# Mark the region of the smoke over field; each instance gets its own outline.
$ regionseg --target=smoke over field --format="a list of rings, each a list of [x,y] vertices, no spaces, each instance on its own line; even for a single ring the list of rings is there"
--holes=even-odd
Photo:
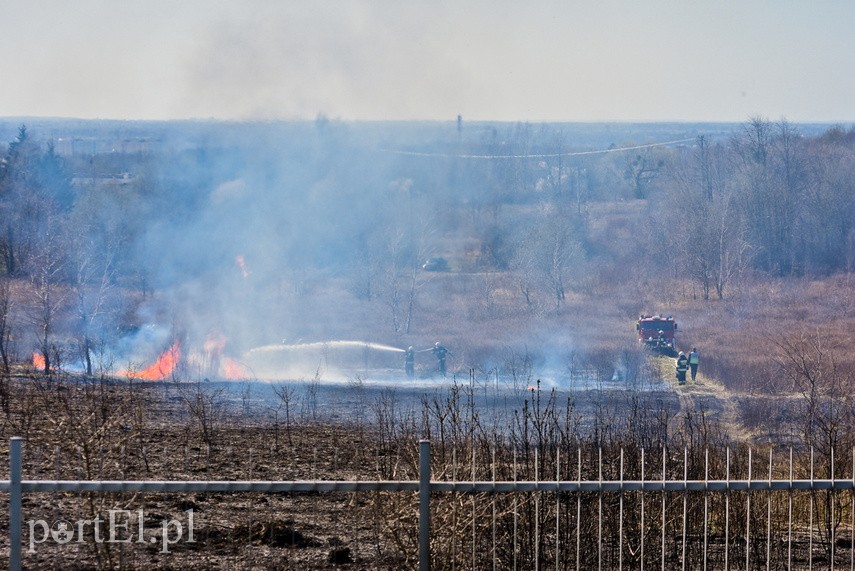
[[[453,368],[498,367],[529,346],[538,354],[555,332],[571,347],[573,336],[590,337],[590,331],[562,331],[552,318],[570,303],[563,292],[553,303],[549,290],[584,277],[570,265],[584,261],[574,215],[557,235],[558,269],[547,270],[546,259],[523,255],[530,221],[555,219],[554,199],[539,190],[551,175],[549,169],[516,174],[513,169],[533,167],[532,161],[462,162],[447,155],[471,149],[484,152],[483,137],[493,139],[491,152],[512,152],[528,134],[513,129],[503,135],[487,125],[463,133],[452,123],[426,126],[348,125],[321,120],[307,124],[220,125],[194,134],[177,129],[143,144],[141,153],[82,153],[73,144],[62,163],[74,173],[69,190],[73,196],[64,233],[92,249],[68,253],[63,266],[69,274],[84,266],[95,269],[77,286],[90,297],[75,305],[68,291],[67,306],[53,316],[57,325],[62,315],[71,329],[34,343],[36,352],[56,351],[66,367],[83,366],[84,358],[74,346],[84,336],[116,374],[148,379],[188,375],[192,378],[302,378],[368,368],[402,369],[401,351],[411,344],[422,350],[440,340],[452,348]],[[424,261],[437,256],[450,261],[440,273],[422,269]],[[512,199],[506,187],[519,177],[528,194]],[[98,213],[80,229],[73,226],[79,211]],[[85,329],[74,329],[75,316],[89,313]],[[426,356],[416,365],[424,375],[434,367]],[[399,153],[411,149],[429,152],[431,157]],[[546,149],[547,135],[539,132],[536,144]],[[336,339],[354,339],[354,347],[342,347]],[[108,288],[96,278],[109,273]],[[115,169],[127,169],[116,184]],[[516,293],[523,281],[524,299]]]
[[[853,283],[853,132],[837,129],[816,137],[796,136],[792,126],[757,121],[722,136],[693,138],[684,124],[617,138],[611,125],[589,134],[590,126],[471,125],[463,121],[432,124],[344,124],[319,118],[314,124],[199,124],[115,126],[45,145],[21,128],[0,162],[0,398],[3,431],[28,443],[25,470],[46,479],[391,479],[416,475],[418,440],[435,443],[437,477],[531,481],[553,473],[559,478],[627,481],[667,472],[678,482],[756,475],[752,444],[779,456],[788,447],[789,473],[821,478],[852,465],[855,378],[850,336],[855,327]],[[198,564],[271,561],[327,569],[335,551],[363,567],[405,567],[414,549],[395,534],[412,527],[412,505],[349,494],[346,499],[269,494],[245,502],[214,493],[174,500],[145,498],[166,515],[191,504],[200,508],[200,548],[183,553]],[[731,521],[747,522],[730,537],[757,537],[755,490],[744,495],[747,518],[733,518],[732,506],[715,520],[677,491],[669,513],[702,514],[690,527],[662,514],[660,530],[624,526],[624,516],[591,519],[563,492],[554,498],[557,512],[537,511],[541,497],[499,508],[508,529],[550,529],[555,514],[576,515],[575,534],[592,554],[606,536],[673,537],[666,551],[676,554],[687,529],[704,529],[726,562],[735,543],[718,540]],[[675,350],[700,349],[698,378],[677,386],[674,359],[640,347],[634,325],[642,313],[675,316]],[[435,553],[456,566],[455,548],[471,529],[472,545],[489,546],[497,527],[459,519],[460,495],[430,509],[439,522]],[[818,503],[814,491],[799,504],[828,547],[852,515],[831,496]],[[41,515],[65,511],[86,518],[126,504],[126,495],[104,502],[95,495],[68,494],[28,504]],[[114,552],[95,546],[82,558],[75,551],[44,550],[29,561],[121,563],[141,545]],[[324,540],[277,550],[270,530]],[[543,543],[524,533],[529,567],[539,560]],[[760,515],[770,528],[785,529],[780,519]],[[610,510],[627,514],[615,493]],[[760,554],[761,539],[745,552]]]
[[[692,323],[716,325],[688,308],[694,302],[743,300],[758,273],[832,272],[852,258],[847,237],[854,218],[836,197],[845,195],[847,132],[794,139],[795,126],[757,121],[747,125],[545,125],[449,122],[425,123],[345,123],[321,117],[304,123],[89,123],[21,128],[5,150],[0,188],[6,229],[2,239],[4,296],[2,347],[5,361],[30,361],[35,352],[40,370],[64,369],[142,378],[220,379],[345,378],[370,370],[403,371],[403,349],[416,349],[415,378],[434,376],[438,361],[427,350],[439,341],[449,349],[448,371],[466,377],[469,371],[566,379],[585,371],[589,378],[632,381],[648,375],[632,329],[639,313],[672,312],[682,324],[677,347],[692,340]],[[778,171],[750,161],[756,134],[768,135],[767,161],[784,160],[787,140],[805,160],[836,144],[843,158],[801,173],[827,192],[817,195],[815,214],[784,223],[766,213],[771,204],[796,204],[775,182]],[[759,177],[781,191],[773,202],[750,182]],[[698,184],[699,171],[717,177]]]

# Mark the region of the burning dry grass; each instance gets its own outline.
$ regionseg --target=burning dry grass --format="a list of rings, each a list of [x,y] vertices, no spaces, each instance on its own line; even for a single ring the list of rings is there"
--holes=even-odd
[[[140,371],[125,371],[118,375],[134,379],[157,381],[169,380],[181,360],[181,344],[177,341],[172,343],[170,347],[160,355],[154,363]]]

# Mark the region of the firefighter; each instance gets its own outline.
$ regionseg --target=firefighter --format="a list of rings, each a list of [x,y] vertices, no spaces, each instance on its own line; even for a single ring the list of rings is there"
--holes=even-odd
[[[688,360],[686,356],[683,351],[679,351],[676,363],[676,377],[680,385],[684,385],[686,382],[686,373],[688,369]]]
[[[415,352],[413,347],[409,346],[405,353],[405,371],[408,378],[412,379],[414,376],[414,356]]]
[[[664,330],[659,330],[658,333],[657,342],[656,344],[657,348],[663,348],[667,346],[667,341],[665,337]]]
[[[694,346],[688,356],[688,362],[691,372],[691,378],[693,382],[695,381],[698,367],[699,363],[699,355],[696,348]]]
[[[438,360],[438,368],[439,372],[442,376],[446,376],[446,356],[451,353],[437,341],[432,351],[434,355]]]

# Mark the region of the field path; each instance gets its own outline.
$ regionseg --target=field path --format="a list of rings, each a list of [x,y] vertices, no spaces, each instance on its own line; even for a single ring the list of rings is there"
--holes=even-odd
[[[703,409],[711,420],[718,422],[730,437],[738,441],[750,441],[754,435],[750,430],[745,427],[742,421],[737,400],[740,395],[728,391],[720,382],[704,375],[700,369],[695,382],[691,381],[690,377],[687,373],[687,383],[681,387],[676,381],[674,370],[674,359],[667,357],[656,357],[660,377],[670,384],[677,396],[680,404],[680,410],[671,420],[669,424],[669,431],[676,430],[682,422],[687,412],[696,412]]]

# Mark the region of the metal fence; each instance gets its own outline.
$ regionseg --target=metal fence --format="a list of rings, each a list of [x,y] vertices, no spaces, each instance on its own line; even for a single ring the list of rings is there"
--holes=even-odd
[[[524,532],[554,540],[550,557],[535,556],[532,568],[579,569],[731,569],[855,569],[855,453],[852,478],[835,479],[832,453],[831,478],[813,478],[813,457],[810,478],[794,479],[791,450],[788,479],[773,478],[771,450],[766,477],[753,477],[749,453],[748,479],[730,479],[730,451],[725,479],[689,479],[684,450],[684,479],[666,478],[664,450],[661,475],[625,481],[622,450],[618,480],[602,478],[602,457],[599,479],[581,479],[581,453],[577,480],[541,480],[538,474],[534,481],[478,481],[439,481],[431,479],[431,447],[426,439],[419,442],[419,479],[410,481],[260,481],[22,480],[22,439],[10,439],[10,479],[0,482],[0,492],[9,492],[9,569],[22,569],[22,502],[24,493],[49,492],[162,492],[166,493],[199,492],[307,493],[312,492],[409,492],[418,494],[418,569],[431,569],[431,510],[438,494],[466,494],[473,498],[472,567],[501,569],[510,566],[498,561],[495,498],[503,494],[530,494],[539,498],[547,494],[554,496],[551,529],[547,530],[542,517],[534,517],[534,528]],[[492,548],[476,555],[474,499],[480,493],[493,500]],[[594,522],[595,555],[587,559],[582,548],[582,521]],[[514,499],[512,561],[513,569],[532,566],[517,562],[518,520],[517,504]],[[796,494],[807,495],[800,505],[808,505],[808,521],[793,513]],[[575,529],[562,529],[562,514],[575,514]],[[725,512],[714,523],[711,514],[714,505]],[[773,494],[784,494],[773,514]],[[719,545],[717,559],[712,561],[713,543]],[[536,511],[547,502],[534,501]],[[819,492],[826,494],[824,502],[817,497]]]

